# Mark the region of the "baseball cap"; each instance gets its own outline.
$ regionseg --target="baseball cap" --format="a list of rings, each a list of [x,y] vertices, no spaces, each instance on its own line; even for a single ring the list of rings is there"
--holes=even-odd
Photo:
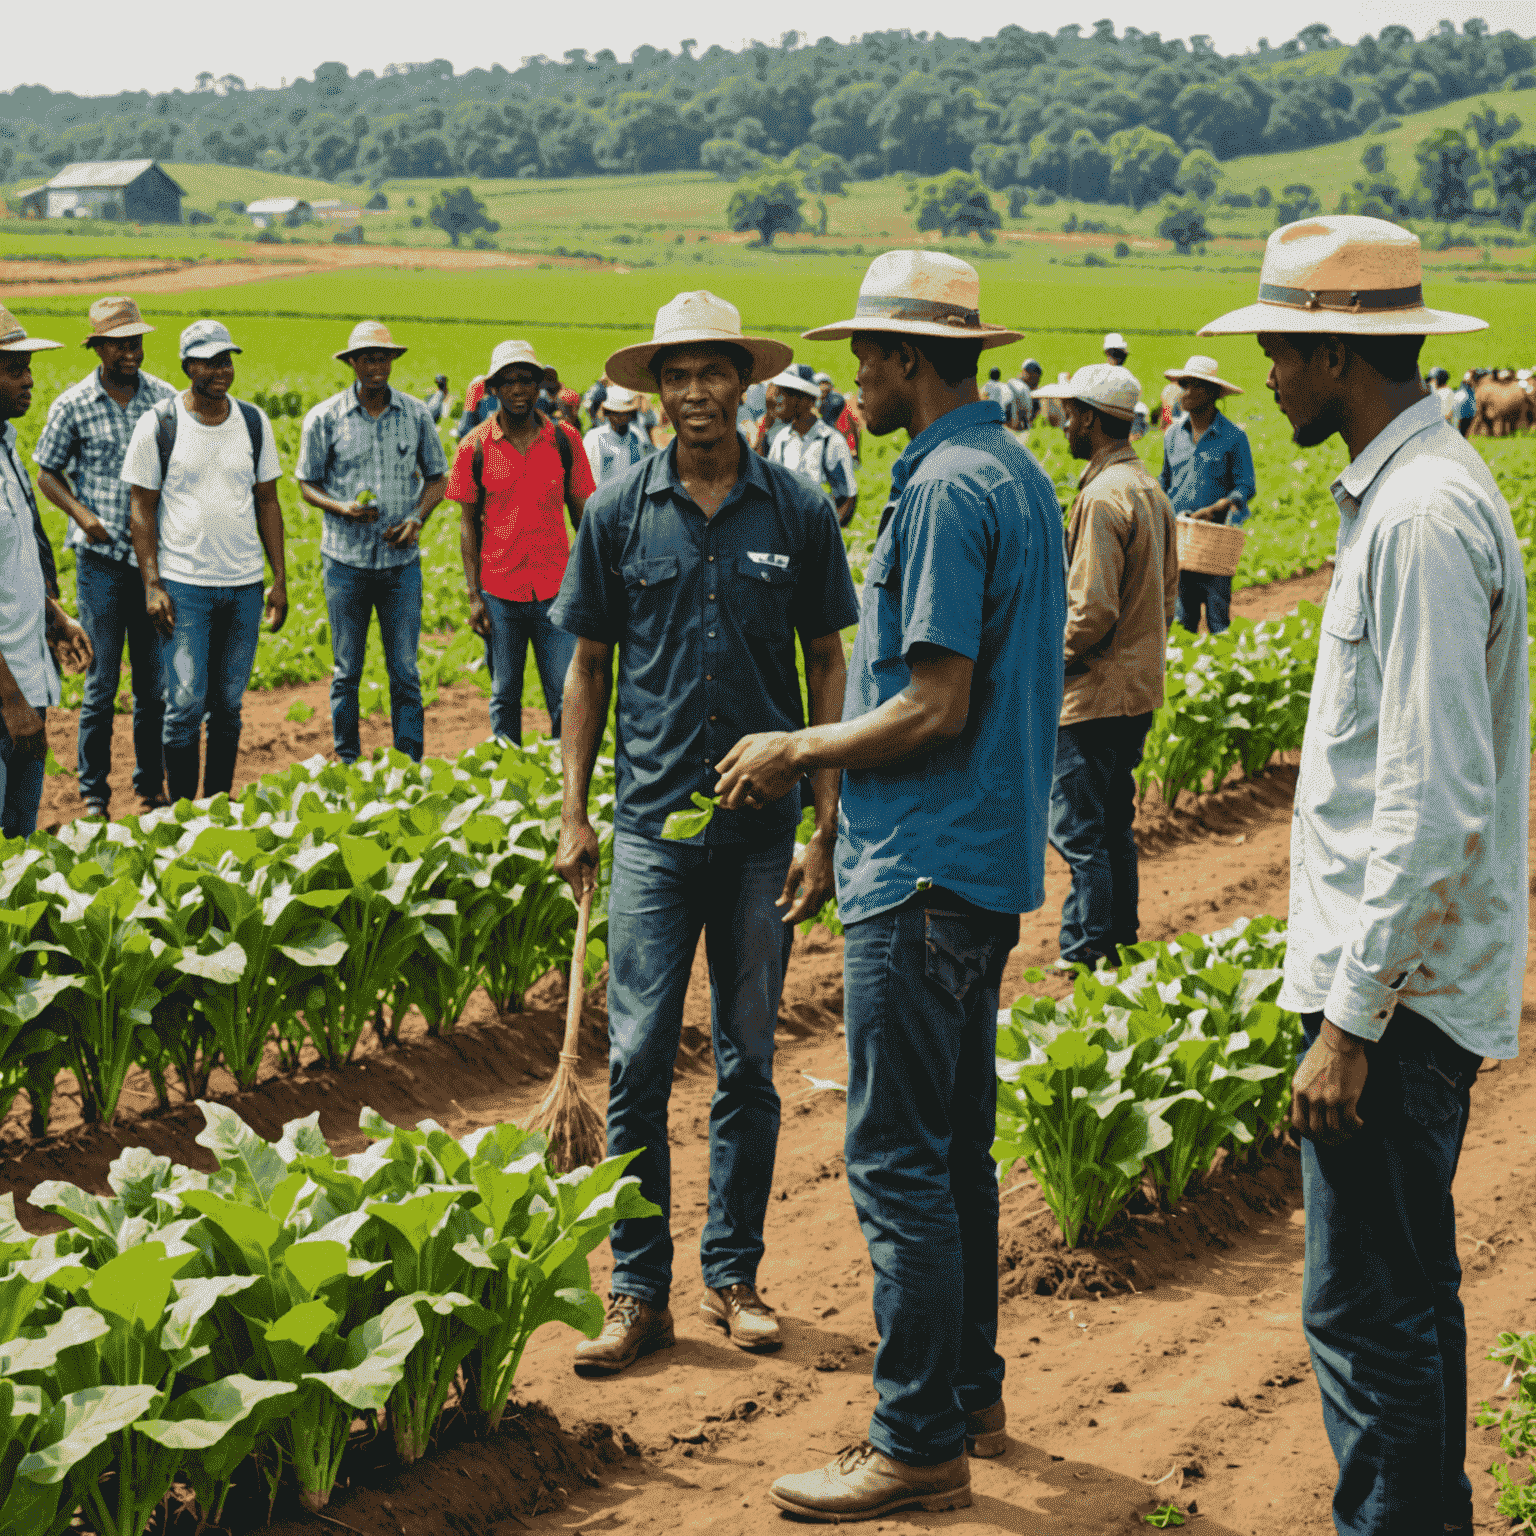
[[[184,360],[188,358],[208,359],[226,352],[243,352],[242,348],[234,343],[229,331],[223,323],[212,319],[200,319],[187,326],[181,333],[179,341],[179,357]]]
[[[1038,397],[1076,400],[1123,420],[1132,420],[1141,391],[1139,381],[1127,369],[1107,363],[1094,363],[1080,368],[1067,381],[1043,386],[1035,392]]]

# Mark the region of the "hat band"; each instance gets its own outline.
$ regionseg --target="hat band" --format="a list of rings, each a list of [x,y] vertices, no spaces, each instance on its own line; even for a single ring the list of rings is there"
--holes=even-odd
[[[941,301],[899,296],[861,295],[856,306],[856,319],[876,318],[898,321],[934,323],[961,328],[979,329],[981,324],[979,311]]]
[[[1391,289],[1365,290],[1313,290],[1260,283],[1258,301],[1311,311],[1324,310],[1352,313],[1419,308],[1423,305],[1422,283]]]
[[[0,346],[25,339],[27,334],[24,329],[19,327],[0,336]]]

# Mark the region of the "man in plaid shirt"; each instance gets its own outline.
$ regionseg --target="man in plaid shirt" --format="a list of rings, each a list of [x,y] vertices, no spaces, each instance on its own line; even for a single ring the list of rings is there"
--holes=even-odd
[[[394,343],[385,324],[366,320],[355,326],[345,349],[333,355],[356,372],[355,385],[313,407],[304,420],[297,474],[303,499],[325,513],[321,554],[334,657],[331,701],[335,750],[346,764],[360,756],[359,691],[371,614],[377,609],[390,693],[394,747],[419,762],[423,751],[424,725],[418,665],[422,594],[418,537],[445,490],[447,464],[431,413],[421,401],[390,386],[392,362],[407,349]]]
[[[129,536],[129,487],[119,478],[134,425],[161,400],[175,396],[175,387],[143,370],[143,337],[156,329],[145,322],[131,297],[100,298],[89,310],[91,332],[82,344],[97,353],[98,367],[54,400],[33,456],[39,467],[38,489],[71,519],[66,544],[76,550],[77,613],[94,649],[79,716],[77,755],[80,793],[92,814],[107,815],[114,711],[126,637],[132,681],[135,758],[134,785],[141,811],[163,804],[162,697],[156,632],[146,613],[143,587]]]

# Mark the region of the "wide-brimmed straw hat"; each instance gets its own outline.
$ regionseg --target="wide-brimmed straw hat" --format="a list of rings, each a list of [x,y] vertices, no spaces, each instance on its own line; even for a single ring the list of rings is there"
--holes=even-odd
[[[89,307],[88,316],[92,329],[90,334],[81,345],[89,348],[96,339],[122,339],[153,333],[156,328],[144,321],[135,300],[125,296],[109,296],[97,300]]]
[[[871,263],[861,284],[854,318],[803,332],[805,340],[841,340],[860,333],[899,333],[979,342],[983,350],[1022,340],[1022,333],[980,321],[980,276],[969,263],[944,253],[920,250],[897,250],[884,253]]]
[[[1141,390],[1139,382],[1129,370],[1110,363],[1095,363],[1082,366],[1066,381],[1040,387],[1034,391],[1034,397],[1078,400],[1098,411],[1128,421],[1133,419]]]
[[[380,350],[390,352],[397,356],[404,354],[409,348],[395,343],[386,325],[382,322],[374,320],[363,320],[355,325],[344,348],[332,355],[337,361],[346,361],[352,354],[366,350]]]
[[[64,344],[44,339],[29,337],[20,323],[4,306],[0,304],[0,351],[15,352],[31,352],[58,349]]]
[[[1419,237],[1387,220],[1357,215],[1320,215],[1282,226],[1269,236],[1262,265],[1257,302],[1223,315],[1200,329],[1199,336],[1291,332],[1351,335],[1442,335],[1485,330],[1488,322],[1461,314],[1430,309],[1423,302]]]
[[[740,312],[734,305],[705,290],[680,293],[657,311],[652,340],[622,348],[610,356],[604,370],[609,379],[630,389],[645,390],[656,387],[648,365],[663,348],[710,343],[728,344],[746,351],[754,361],[751,382],[764,381],[783,370],[793,358],[792,348],[784,342],[743,334]]]
[[[1183,367],[1164,370],[1165,378],[1178,382],[1193,380],[1210,384],[1217,388],[1223,396],[1243,394],[1242,388],[1218,377],[1218,364],[1215,359],[1204,355],[1193,355]]]

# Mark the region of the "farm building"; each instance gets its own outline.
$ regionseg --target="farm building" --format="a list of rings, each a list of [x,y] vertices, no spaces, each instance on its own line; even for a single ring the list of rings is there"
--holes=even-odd
[[[314,215],[310,203],[305,200],[288,196],[278,196],[252,201],[246,205],[246,211],[256,229],[266,229],[279,222],[288,228],[312,221]]]
[[[17,200],[22,217],[45,218],[98,218],[139,223],[181,224],[183,189],[151,159],[125,161],[73,163],[62,168],[48,183],[19,194]]]

